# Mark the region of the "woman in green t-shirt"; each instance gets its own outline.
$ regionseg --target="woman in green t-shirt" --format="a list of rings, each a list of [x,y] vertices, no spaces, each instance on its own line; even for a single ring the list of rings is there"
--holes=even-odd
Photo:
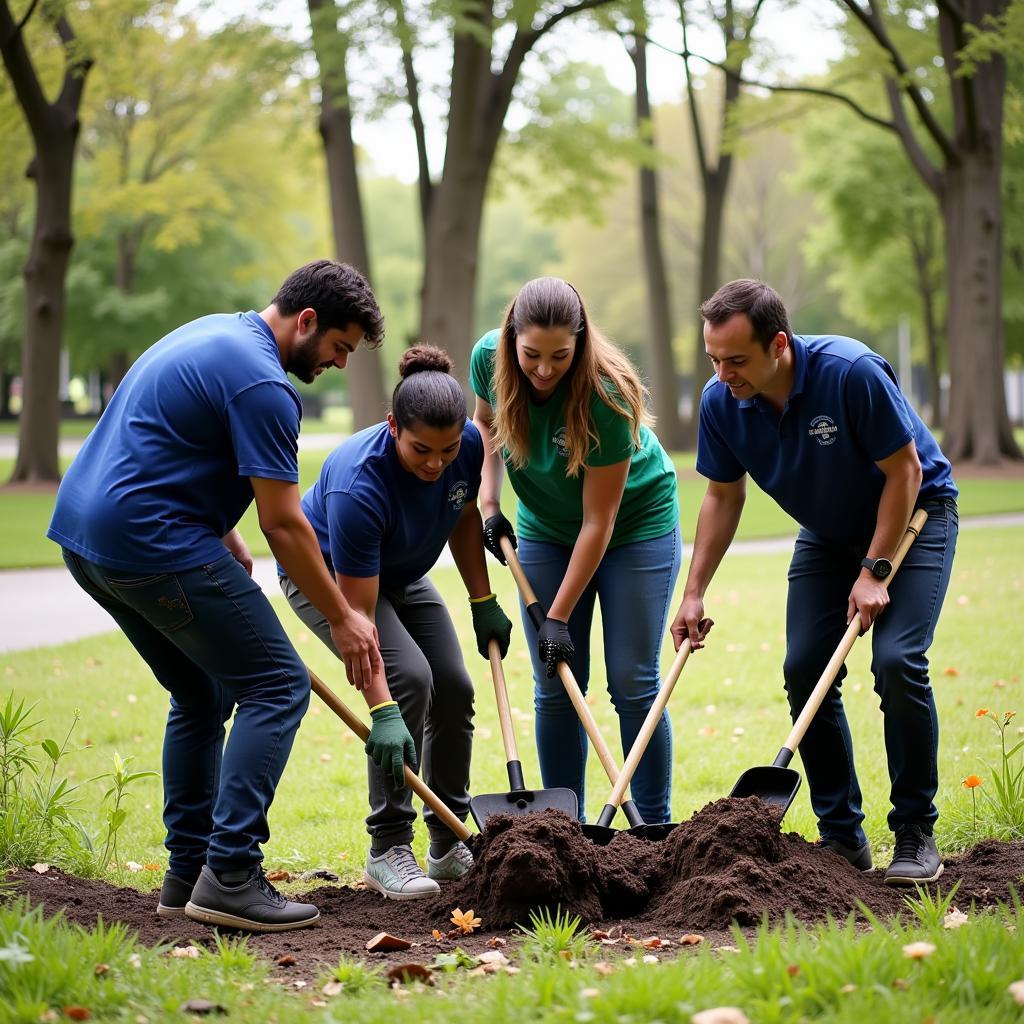
[[[544,786],[573,788],[583,810],[587,738],[554,672],[558,660],[567,660],[585,692],[590,675],[589,643],[595,600],[600,600],[609,693],[619,718],[623,753],[631,747],[659,687],[659,656],[670,600],[682,557],[675,469],[648,424],[646,390],[628,359],[592,326],[576,288],[558,278],[539,278],[524,285],[509,308],[501,329],[486,334],[473,349],[470,381],[476,396],[474,420],[488,447],[479,496],[488,549],[503,562],[499,538],[508,535],[548,616],[538,632],[522,608],[524,629],[531,642],[535,687],[536,736]],[[646,822],[670,821],[672,730],[665,714],[632,781],[632,797]],[[505,469],[519,500],[517,536],[500,510],[500,493]]]

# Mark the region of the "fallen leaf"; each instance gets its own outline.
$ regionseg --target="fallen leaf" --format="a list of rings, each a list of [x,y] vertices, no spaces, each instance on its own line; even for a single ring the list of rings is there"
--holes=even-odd
[[[444,937],[442,933],[438,929],[434,928],[432,931],[433,938],[437,941],[441,941]]]
[[[649,949],[655,949],[670,945],[668,941],[663,940],[657,936],[652,936],[641,941],[641,945]]]
[[[892,981],[891,986],[893,988],[900,991],[905,991],[909,989],[910,985],[909,981],[903,978],[897,977]]]
[[[721,953],[736,954],[740,953],[739,948],[732,945],[723,945],[716,948],[715,952]]]
[[[655,955],[651,954],[643,955],[642,962],[646,964],[652,964],[660,962],[660,958]]]
[[[911,959],[924,959],[931,955],[937,950],[934,944],[922,941],[912,943],[908,944],[902,947],[904,957]]]
[[[310,1005],[315,1008],[323,1008],[328,1005],[327,1001],[318,999],[313,999],[310,1001]]]
[[[198,959],[202,955],[200,949],[193,945],[174,947],[171,951],[171,956],[177,958],[187,958]]]
[[[509,963],[508,958],[499,950],[489,950],[477,956],[478,963],[492,963],[501,966]]]
[[[283,869],[276,869],[266,873],[265,878],[271,882],[288,882],[292,880],[292,876],[291,873]]]
[[[691,1018],[691,1024],[749,1024],[748,1018],[739,1008],[727,1006],[708,1009],[694,1014]]]
[[[124,865],[129,872],[135,873],[143,870],[143,865],[140,863],[135,861],[129,860]]]
[[[180,1009],[184,1012],[198,1015],[221,1014],[226,1014],[228,1011],[224,1005],[201,998],[190,999],[180,1005]]]
[[[156,871],[160,870],[161,866],[160,864],[153,862],[144,864],[144,870],[149,871]]]
[[[959,669],[949,666],[943,669],[943,675],[951,677],[956,677],[960,675]]]
[[[521,968],[511,964],[510,964],[503,968],[504,972],[509,975],[515,975],[521,972]]]
[[[850,983],[848,983],[839,988],[839,994],[851,994],[857,990],[857,985]]]
[[[605,940],[611,937],[609,932],[602,930],[591,930],[591,938],[596,941],[600,941]]]
[[[50,864],[38,862],[32,865],[32,870],[39,874],[46,874],[50,869]]]
[[[408,963],[394,966],[387,971],[385,976],[392,985],[417,981],[429,985],[433,984],[433,973],[429,967],[415,963]]]
[[[370,952],[378,952],[399,951],[408,949],[412,946],[412,942],[408,940],[393,936],[385,932],[380,932],[366,943],[366,950]]]
[[[794,977],[800,974],[800,966],[796,964],[791,964],[786,967],[786,972],[790,977]]]
[[[616,969],[613,963],[602,961],[600,961],[594,964],[594,968],[595,972],[604,977],[612,975]]]
[[[488,940],[487,945],[493,949],[499,949],[505,947],[507,944],[507,940],[498,936],[495,936]]]
[[[134,953],[129,956],[127,961],[128,965],[137,970],[142,968],[141,958],[140,954]]]
[[[297,989],[301,989],[307,986],[308,983],[304,980],[298,979],[300,980],[296,980],[291,984]]]
[[[718,735],[719,730],[710,726],[705,726],[698,730],[698,735],[711,738]]]
[[[580,991],[580,997],[590,999],[598,997],[601,994],[599,989],[595,988],[585,988]]]
[[[332,756],[329,752],[324,752],[319,755],[319,760],[324,763],[330,762],[332,760]]]
[[[482,924],[482,920],[474,915],[474,911],[471,909],[465,912],[458,908],[452,912],[450,920],[463,934],[470,934]]]
[[[55,1024],[60,1018],[58,1012],[52,1009],[46,1009],[38,1018],[40,1024]]]
[[[284,967],[289,967],[293,966],[297,963],[297,959],[292,954],[285,954],[278,957],[275,962],[277,966]]]
[[[688,933],[681,936],[678,941],[680,945],[686,946],[697,945],[704,941],[704,936],[694,933]]]
[[[635,967],[637,964],[637,959],[634,957],[627,957],[622,961],[625,966]]]
[[[558,956],[562,959],[566,961],[572,961],[574,957],[573,951],[569,949],[563,949],[558,951]]]
[[[602,945],[614,946],[618,944],[623,940],[620,938],[607,938],[599,940]]]
[[[129,704],[136,704],[138,697],[134,694],[128,694],[126,698]]]
[[[1013,982],[1009,985],[1007,990],[1016,1003],[1021,1006],[1024,1006],[1024,980],[1018,980]]]
[[[960,927],[969,921],[968,915],[960,911],[955,907],[951,907],[943,919],[943,927],[946,929],[955,929]]]
[[[339,995],[343,991],[343,987],[342,983],[336,980],[330,980],[324,984],[321,990],[323,994],[331,997]]]
[[[92,1015],[90,1010],[84,1007],[76,1005],[71,1005],[63,1007],[63,1014],[67,1017],[73,1020],[77,1020],[81,1021],[90,1019]]]
[[[94,971],[95,976],[99,977],[105,975],[110,971],[110,966],[104,963],[100,963],[95,966]]]

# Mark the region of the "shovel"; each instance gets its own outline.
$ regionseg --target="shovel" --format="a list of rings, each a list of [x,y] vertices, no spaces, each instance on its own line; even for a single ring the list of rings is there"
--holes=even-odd
[[[681,644],[668,674],[663,682],[625,761],[606,803],[595,824],[583,824],[584,835],[597,845],[605,846],[620,832],[610,827],[618,806],[628,788],[635,771],[659,722],[691,649],[688,636]],[[676,823],[636,825],[625,831],[639,838],[655,841],[663,839],[676,827]]]
[[[557,667],[557,673],[582,723],[589,740],[594,748],[610,782],[614,786],[618,781],[620,773],[568,664],[559,660]],[[527,612],[536,628],[540,629],[546,617],[546,613],[537,598],[522,568],[515,550],[507,537],[502,537],[500,542],[502,551],[511,570],[522,598],[527,607]],[[620,805],[631,827],[644,825],[642,817],[631,799],[626,799]]]
[[[411,788],[451,831],[460,840],[464,842],[472,836],[464,824],[422,780],[405,764],[404,769],[405,782]],[[369,729],[314,672],[307,667],[313,690],[359,739],[365,742],[369,734]]]
[[[845,660],[861,632],[860,616],[856,614],[793,726],[783,746],[770,766],[757,766],[744,771],[730,793],[730,797],[758,797],[765,803],[781,808],[780,820],[785,814],[799,790],[802,776],[796,771],[788,766],[807,729],[825,698]],[[915,512],[892,560],[892,572],[882,583],[887,589],[907,552],[928,518],[926,512],[920,509]]]
[[[506,793],[483,794],[470,799],[470,811],[478,828],[482,831],[489,817],[498,814],[524,815],[548,809],[560,810],[576,821],[578,814],[578,802],[575,792],[566,788],[531,790],[526,789],[512,722],[499,644],[493,638],[487,646],[506,759],[510,790]]]

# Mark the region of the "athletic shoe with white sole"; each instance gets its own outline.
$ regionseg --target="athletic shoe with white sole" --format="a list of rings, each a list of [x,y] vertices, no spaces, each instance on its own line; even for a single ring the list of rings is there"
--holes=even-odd
[[[444,856],[436,859],[427,854],[427,874],[429,878],[436,880],[455,880],[461,878],[471,870],[474,864],[474,859],[470,850],[462,841],[458,841]]]
[[[368,855],[364,875],[364,881],[368,888],[378,891],[386,898],[398,900],[409,900],[423,898],[438,894],[440,890],[437,882],[427,876],[417,862],[410,845],[397,845],[390,848],[384,853],[375,857],[371,851]]]
[[[190,882],[179,876],[167,871],[164,876],[157,909],[157,914],[162,917],[184,917],[187,904],[195,885],[195,881]]]
[[[233,872],[222,881],[208,866],[203,866],[199,879],[185,908],[186,915],[190,918],[207,924],[259,932],[277,932],[306,927],[319,919],[320,915],[316,906],[291,901],[278,892],[266,878],[261,866],[239,873],[237,881]]]
[[[891,865],[885,872],[884,881],[886,885],[910,885],[934,882],[942,875],[944,867],[933,836],[925,833],[918,824],[908,823],[899,827],[895,834],[895,846]]]

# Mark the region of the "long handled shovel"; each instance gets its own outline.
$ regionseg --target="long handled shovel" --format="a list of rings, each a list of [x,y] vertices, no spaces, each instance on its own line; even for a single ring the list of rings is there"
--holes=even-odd
[[[780,819],[786,813],[800,787],[801,775],[788,766],[807,730],[861,632],[860,616],[856,614],[794,724],[783,746],[770,766],[757,766],[744,771],[730,793],[730,797],[759,797],[763,802],[781,808]],[[892,573],[881,583],[888,588],[906,554],[926,522],[927,512],[919,509],[914,514],[892,561]]]
[[[452,832],[460,840],[465,841],[472,835],[467,828],[431,789],[406,764],[404,768],[405,782],[424,802]],[[369,734],[369,729],[314,672],[307,667],[313,689],[324,702],[364,744]]]
[[[569,666],[563,661],[558,661],[557,673],[583,725],[591,744],[594,748],[610,782],[614,785],[618,781],[619,771]],[[502,537],[500,543],[507,563],[514,577],[521,596],[527,607],[527,612],[538,631],[547,617],[524,572],[513,547],[507,537]],[[625,800],[620,805],[631,827],[643,825],[643,819],[632,800]]]
[[[578,816],[578,801],[575,793],[567,788],[530,790],[526,788],[516,743],[499,645],[493,638],[487,646],[506,759],[510,790],[506,793],[482,794],[471,799],[470,811],[479,829],[483,830],[488,818],[496,814],[524,815],[548,809],[560,810],[575,820]]]
[[[597,845],[607,845],[619,832],[610,826],[619,805],[629,786],[636,769],[660,720],[691,649],[690,641],[688,637],[682,642],[667,676],[663,682],[625,761],[606,803],[595,823],[583,825],[583,833]],[[637,837],[654,841],[663,839],[676,827],[676,823],[637,825],[625,831]]]

